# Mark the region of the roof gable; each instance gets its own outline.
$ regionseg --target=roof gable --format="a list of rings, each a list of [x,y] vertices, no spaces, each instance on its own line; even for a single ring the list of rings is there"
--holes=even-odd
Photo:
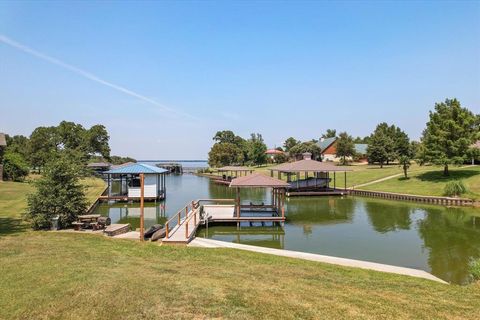
[[[146,164],[140,163],[131,163],[129,164],[120,166],[105,172],[105,173],[110,174],[142,174],[140,173],[149,174],[162,174],[168,172],[168,170],[161,168],[160,168]]]
[[[335,137],[331,137],[333,138],[326,138],[322,140],[321,138],[317,145],[320,147],[321,151],[322,152],[335,142],[338,139]]]
[[[261,187],[266,188],[270,187],[277,188],[282,188],[290,186],[287,182],[271,177],[265,175],[260,173],[254,173],[249,175],[233,179],[230,184],[230,187]]]

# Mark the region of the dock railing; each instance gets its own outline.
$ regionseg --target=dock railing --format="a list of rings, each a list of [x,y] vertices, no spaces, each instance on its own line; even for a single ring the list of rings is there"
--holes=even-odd
[[[230,202],[233,203],[236,201],[233,199],[198,199],[187,204],[167,221],[165,225],[166,231],[166,238],[169,238],[171,232],[176,226],[180,226],[181,224],[185,224],[186,238],[188,238],[189,234],[189,223],[192,218],[194,219],[194,225],[196,226],[200,218],[199,214],[201,210],[200,211],[200,206],[209,203],[226,203]]]

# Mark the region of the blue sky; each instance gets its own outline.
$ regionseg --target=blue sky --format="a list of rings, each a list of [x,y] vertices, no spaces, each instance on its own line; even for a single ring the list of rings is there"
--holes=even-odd
[[[480,113],[480,2],[286,2],[90,2],[4,2],[0,3],[0,131],[27,135],[37,126],[55,125],[63,119],[81,123],[86,127],[98,123],[105,124],[111,134],[112,153],[146,159],[176,158],[205,160],[216,130],[229,129],[244,137],[253,132],[260,132],[269,146],[279,146],[289,135],[303,140],[318,138],[328,127],[362,136],[369,134],[377,123],[384,121],[398,125],[414,139],[419,137],[434,103],[454,96],[476,113]]]

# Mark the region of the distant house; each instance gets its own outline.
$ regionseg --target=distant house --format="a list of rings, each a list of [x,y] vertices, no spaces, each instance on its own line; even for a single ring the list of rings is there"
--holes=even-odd
[[[281,154],[285,154],[285,152],[280,150],[274,149],[270,149],[265,152],[265,153],[267,156],[267,161],[270,162],[275,162],[274,157],[275,159],[275,155]]]
[[[340,161],[340,158],[336,156],[337,152],[336,147],[337,141],[337,137],[331,138],[320,138],[318,145],[320,147],[322,160],[327,161],[332,161],[336,162]],[[367,155],[367,150],[368,144],[355,144],[355,151],[357,155],[358,162],[366,162],[367,160],[366,153]]]
[[[0,181],[4,180],[3,179],[3,156],[6,146],[7,146],[5,134],[4,133],[0,133]]]

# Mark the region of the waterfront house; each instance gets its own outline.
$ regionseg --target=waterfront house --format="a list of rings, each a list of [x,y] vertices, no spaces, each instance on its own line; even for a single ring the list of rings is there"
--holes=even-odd
[[[320,138],[318,145],[321,150],[321,156],[322,160],[326,161],[330,161],[339,162],[340,158],[336,154],[337,137],[330,138]],[[355,144],[355,148],[356,156],[358,162],[367,162],[367,155],[366,157],[368,145],[366,144]],[[351,158],[348,160],[352,160]]]
[[[168,170],[145,164],[139,163],[129,163],[117,166],[103,173],[106,175],[108,186],[106,198],[110,199],[127,200],[137,200],[140,198],[141,188],[140,174],[144,174],[144,198],[148,200],[164,199],[166,196],[166,181],[165,177]]]
[[[271,163],[274,163],[275,161],[275,156],[277,155],[281,155],[285,154],[285,152],[280,150],[274,149],[268,149],[265,153],[267,157],[267,161]]]

